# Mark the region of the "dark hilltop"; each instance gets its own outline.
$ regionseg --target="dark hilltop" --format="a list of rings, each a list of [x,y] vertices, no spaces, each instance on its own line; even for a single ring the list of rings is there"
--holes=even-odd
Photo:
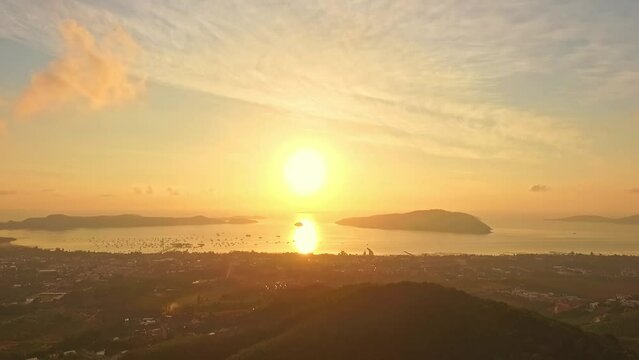
[[[460,291],[432,284],[407,282],[385,285],[353,285],[336,289],[304,288],[287,290],[264,308],[255,310],[246,321],[247,326],[223,334],[170,343],[130,353],[125,359],[173,359],[182,357],[192,359],[228,359],[237,360],[260,359],[583,359],[636,359],[635,355],[621,346],[614,338],[587,333],[575,327],[542,317],[532,312],[513,308],[498,302],[480,299]]]

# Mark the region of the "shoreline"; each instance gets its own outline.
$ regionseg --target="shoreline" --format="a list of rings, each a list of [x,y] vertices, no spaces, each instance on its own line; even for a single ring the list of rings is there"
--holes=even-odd
[[[204,256],[210,255],[219,256],[231,256],[235,255],[240,256],[252,255],[257,256],[288,256],[311,257],[340,257],[377,259],[392,258],[420,258],[437,257],[441,258],[448,257],[497,258],[513,257],[546,256],[555,256],[559,257],[576,256],[588,256],[605,258],[616,257],[620,257],[639,258],[639,254],[590,253],[570,252],[533,252],[490,254],[462,253],[443,253],[439,252],[414,254],[399,253],[395,254],[363,255],[360,253],[347,253],[343,254],[335,253],[315,253],[305,254],[292,251],[286,252],[233,251],[226,252],[204,251],[200,252],[196,251],[181,251],[177,250],[162,252],[136,252],[138,251],[124,252],[92,251],[84,250],[68,250],[60,248],[44,248],[36,246],[18,245],[12,243],[17,238],[12,238],[0,237],[0,248],[4,245],[9,246],[14,249],[18,249],[48,252],[58,252],[70,254],[83,254],[124,256],[131,255],[153,256],[177,254],[183,255]]]

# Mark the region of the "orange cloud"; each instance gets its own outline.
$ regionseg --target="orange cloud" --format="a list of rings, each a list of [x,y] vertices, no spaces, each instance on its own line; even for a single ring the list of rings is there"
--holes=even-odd
[[[46,69],[33,75],[30,84],[17,101],[13,113],[19,117],[29,117],[58,108],[69,103],[80,102],[87,104],[90,109],[100,109],[106,106],[126,102],[136,97],[143,88],[144,84],[142,80],[135,80],[129,74],[132,63],[139,53],[137,44],[123,29],[117,28],[98,40],[87,30],[74,21],[68,20],[61,24],[60,31],[64,46],[64,50],[59,57],[51,62]]]

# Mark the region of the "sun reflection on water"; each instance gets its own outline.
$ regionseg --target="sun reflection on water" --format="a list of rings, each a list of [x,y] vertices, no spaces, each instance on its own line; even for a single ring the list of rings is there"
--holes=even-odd
[[[292,233],[292,240],[296,249],[298,253],[305,254],[309,254],[314,252],[318,246],[319,238],[315,222],[311,219],[305,218],[298,221]]]

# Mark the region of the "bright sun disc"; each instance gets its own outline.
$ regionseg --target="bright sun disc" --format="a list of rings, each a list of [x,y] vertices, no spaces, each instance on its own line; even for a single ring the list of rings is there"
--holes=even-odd
[[[299,195],[309,195],[318,191],[324,184],[326,180],[326,165],[323,157],[317,152],[313,150],[305,149],[298,151],[289,157],[284,168],[284,177],[286,182],[292,191]]]

